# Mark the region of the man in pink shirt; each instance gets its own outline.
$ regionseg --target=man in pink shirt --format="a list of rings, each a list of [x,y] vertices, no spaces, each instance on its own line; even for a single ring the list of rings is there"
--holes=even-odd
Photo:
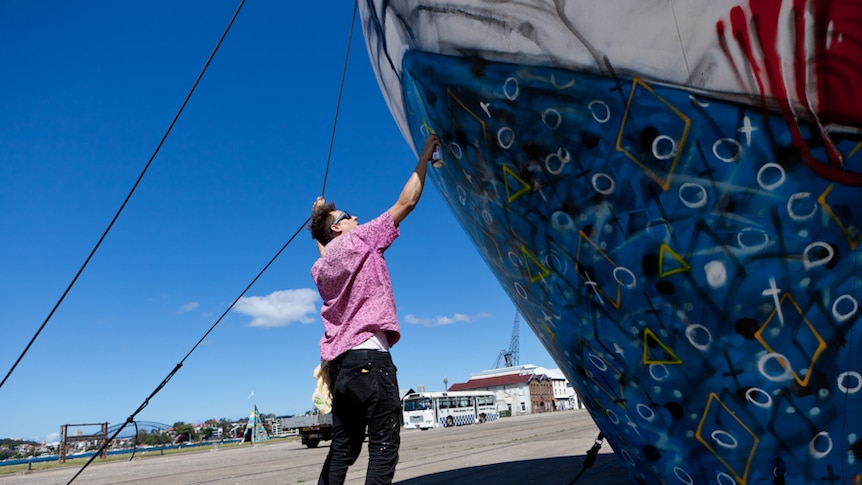
[[[389,350],[401,337],[390,279],[383,253],[400,233],[398,226],[413,209],[421,196],[426,176],[427,165],[441,140],[432,134],[426,140],[423,151],[415,168],[393,206],[375,219],[360,225],[356,217],[336,208],[334,203],[319,196],[313,206],[310,228],[321,256],[312,266],[311,273],[323,301],[321,316],[325,331],[320,343],[321,360],[327,362],[332,394],[333,431],[331,445],[318,484],[343,484],[349,466],[355,462],[360,452],[367,431],[369,442],[369,462],[365,484],[389,484],[393,479],[400,444],[401,404],[394,365]]]

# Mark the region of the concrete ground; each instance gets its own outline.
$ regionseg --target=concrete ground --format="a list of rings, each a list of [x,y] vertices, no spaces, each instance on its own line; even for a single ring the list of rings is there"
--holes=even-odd
[[[551,413],[506,418],[478,425],[422,431],[403,430],[399,462],[393,482],[403,485],[510,484],[539,484],[568,485],[581,472],[586,452],[592,447],[598,431],[586,411],[564,411]],[[186,484],[282,484],[315,483],[329,447],[326,440],[316,449],[305,448],[296,440],[280,440],[256,445],[246,444],[236,448],[210,448],[205,451],[161,456],[139,456],[134,461],[94,462],[81,473],[73,483],[99,485],[108,484],[155,483]],[[619,460],[605,442],[594,465],[583,473],[573,485],[619,485],[632,484]],[[0,485],[66,484],[81,470],[79,466],[0,476]],[[348,472],[347,484],[363,484],[368,455],[365,448],[358,461]]]

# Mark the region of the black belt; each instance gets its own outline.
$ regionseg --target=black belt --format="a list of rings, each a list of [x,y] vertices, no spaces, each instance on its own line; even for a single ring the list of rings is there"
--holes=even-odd
[[[340,364],[348,355],[355,356],[362,358],[366,358],[374,356],[379,356],[382,354],[389,354],[389,352],[372,349],[352,349],[343,353],[334,359],[332,363],[336,364]]]

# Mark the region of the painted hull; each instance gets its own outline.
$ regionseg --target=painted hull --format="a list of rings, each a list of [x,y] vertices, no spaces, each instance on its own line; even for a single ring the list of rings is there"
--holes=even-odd
[[[368,0],[359,5],[371,61],[394,118],[414,148],[421,148],[427,131],[438,133],[446,145],[444,166],[428,175],[529,325],[586,402],[592,416],[636,482],[697,484],[796,483],[862,483],[862,327],[859,323],[862,157],[862,82],[862,1],[739,4],[725,1],[569,2],[388,2]]]

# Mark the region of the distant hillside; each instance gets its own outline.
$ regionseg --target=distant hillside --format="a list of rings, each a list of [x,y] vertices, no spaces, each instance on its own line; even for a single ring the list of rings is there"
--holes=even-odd
[[[7,438],[0,438],[0,448],[12,448],[19,445],[24,444],[29,444],[38,446],[40,443],[28,440],[24,440]]]

